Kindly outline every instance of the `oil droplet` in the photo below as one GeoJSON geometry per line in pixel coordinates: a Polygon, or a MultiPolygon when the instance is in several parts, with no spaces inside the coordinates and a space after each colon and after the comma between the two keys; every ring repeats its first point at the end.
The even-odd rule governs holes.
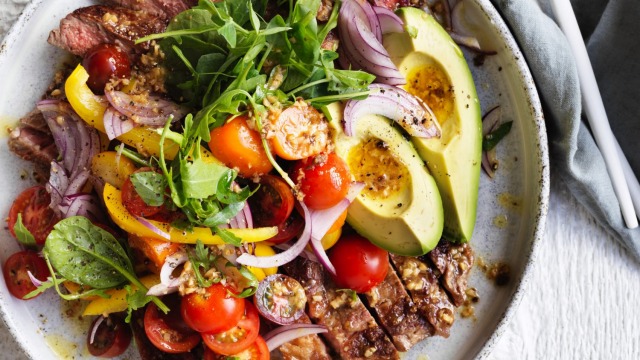
{"type": "Polygon", "coordinates": [[[19,119],[12,117],[1,115],[0,116],[0,138],[3,138],[8,137],[12,128],[16,125],[19,119]]]}
{"type": "Polygon", "coordinates": [[[508,224],[508,219],[506,215],[502,214],[493,218],[493,222],[494,226],[495,226],[502,229],[505,228],[508,224]]]}
{"type": "Polygon", "coordinates": [[[498,203],[504,208],[508,210],[515,211],[520,211],[522,206],[522,202],[520,198],[514,195],[505,192],[498,195],[498,203]]]}
{"type": "Polygon", "coordinates": [[[45,335],[45,341],[55,354],[61,359],[73,359],[77,358],[79,345],[71,341],[60,335],[55,334],[45,335]]]}

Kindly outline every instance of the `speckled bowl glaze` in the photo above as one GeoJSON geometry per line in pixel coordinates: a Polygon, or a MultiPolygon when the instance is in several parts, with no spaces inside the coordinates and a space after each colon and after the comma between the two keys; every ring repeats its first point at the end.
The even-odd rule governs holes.
{"type": "MultiPolygon", "coordinates": [[[[474,305],[475,316],[463,319],[459,315],[449,338],[430,338],[419,344],[403,357],[407,359],[454,359],[485,358],[491,351],[516,308],[526,287],[528,275],[534,265],[536,245],[543,234],[549,194],[549,166],[546,133],[541,108],[535,85],[522,55],[508,28],[489,0],[467,0],[465,13],[471,27],[475,29],[483,48],[497,50],[497,55],[485,57],[483,65],[474,65],[474,54],[466,53],[477,86],[483,112],[497,105],[501,105],[504,121],[513,120],[512,131],[497,148],[500,168],[493,180],[481,174],[478,214],[472,245],[478,257],[488,264],[505,263],[510,267],[510,278],[506,285],[497,287],[476,265],[469,284],[478,290],[480,301],[474,305]]],[[[64,16],[75,8],[89,4],[90,0],[72,1],[53,1],[35,0],[30,4],[7,36],[0,50],[0,121],[5,127],[13,124],[32,109],[66,55],[46,43],[47,34],[64,16]]],[[[8,292],[3,279],[0,283],[0,310],[13,335],[30,358],[41,360],[63,358],[89,358],[85,343],[88,320],[78,320],[78,309],[61,303],[53,290],[32,301],[15,300],[8,292]]],[[[0,213],[4,217],[17,193],[32,184],[29,165],[9,154],[5,138],[0,140],[0,180],[4,190],[0,196],[0,213]]],[[[3,262],[19,248],[5,227],[0,227],[0,258],[3,262]]],[[[130,349],[122,358],[136,359],[135,350],[130,349]]]]}

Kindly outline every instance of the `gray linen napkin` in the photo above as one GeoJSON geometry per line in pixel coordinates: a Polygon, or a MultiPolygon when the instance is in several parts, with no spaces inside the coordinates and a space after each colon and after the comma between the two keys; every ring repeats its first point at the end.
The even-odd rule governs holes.
{"type": "MultiPolygon", "coordinates": [[[[640,262],[640,228],[630,230],[625,227],[621,212],[601,154],[582,115],[581,96],[575,63],[565,36],[556,24],[549,4],[551,0],[492,0],[511,28],[526,58],[533,75],[543,103],[549,138],[551,166],[567,184],[572,193],[592,214],[640,262]]],[[[572,0],[572,4],[587,46],[611,126],[636,175],[640,175],[640,79],[640,0],[572,0]]]]}

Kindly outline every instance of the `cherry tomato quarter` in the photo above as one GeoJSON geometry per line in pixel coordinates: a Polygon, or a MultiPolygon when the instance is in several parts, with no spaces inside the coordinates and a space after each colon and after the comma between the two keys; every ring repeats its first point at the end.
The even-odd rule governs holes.
{"type": "Polygon", "coordinates": [[[285,110],[276,117],[270,117],[272,133],[269,137],[270,143],[277,155],[282,158],[288,160],[298,160],[317,155],[326,151],[329,140],[329,128],[328,123],[323,114],[311,106],[303,102],[298,102],[285,110]]]}
{"type": "Polygon", "coordinates": [[[93,92],[97,94],[103,94],[106,85],[112,77],[119,78],[126,78],[130,76],[131,70],[129,56],[120,48],[113,44],[100,44],[87,52],[83,60],[82,64],[89,74],[89,78],[87,83],[93,92]]]}
{"type": "Polygon", "coordinates": [[[27,272],[30,271],[34,277],[44,282],[50,274],[48,267],[44,259],[39,256],[36,252],[30,250],[26,250],[12,254],[6,261],[3,267],[3,275],[9,291],[15,298],[24,299],[25,294],[26,295],[37,288],[30,279],[27,272]]]}
{"type": "Polygon", "coordinates": [[[234,358],[245,360],[270,360],[270,354],[266,343],[262,337],[258,336],[254,342],[250,347],[244,350],[229,357],[224,355],[219,355],[210,350],[209,348],[205,347],[205,350],[203,360],[221,360],[225,359],[234,358]]]}
{"type": "Polygon", "coordinates": [[[242,351],[250,347],[255,341],[259,334],[260,324],[259,314],[254,305],[247,301],[245,305],[245,313],[236,326],[226,331],[218,333],[202,333],[203,340],[206,346],[217,354],[228,355],[233,355],[242,351]]]}
{"type": "Polygon", "coordinates": [[[229,294],[228,288],[221,284],[213,284],[202,292],[193,292],[183,297],[181,303],[181,311],[184,321],[193,329],[202,333],[216,333],[229,330],[235,326],[240,320],[244,314],[245,310],[245,299],[237,298],[229,294]]]}
{"type": "Polygon", "coordinates": [[[236,169],[241,176],[248,178],[268,173],[272,168],[262,143],[261,135],[255,130],[249,127],[246,116],[238,116],[222,126],[213,129],[210,134],[211,138],[208,144],[213,155],[227,166],[236,169]]]}
{"type": "Polygon", "coordinates": [[[360,293],[368,291],[383,281],[387,274],[389,266],[388,253],[384,250],[377,247],[363,237],[355,234],[351,234],[342,237],[331,249],[329,253],[329,258],[336,270],[336,276],[332,276],[336,284],[341,288],[348,288],[360,293]]]}
{"type": "Polygon", "coordinates": [[[129,347],[132,337],[131,327],[119,316],[109,316],[105,318],[101,316],[94,320],[87,338],[87,344],[89,352],[95,357],[110,358],[121,355],[129,347]]]}
{"type": "Polygon", "coordinates": [[[276,226],[284,222],[291,214],[294,207],[294,196],[288,184],[281,177],[270,175],[263,175],[260,180],[260,185],[257,190],[248,200],[252,210],[253,218],[256,227],[261,227],[276,226]]]}
{"type": "Polygon", "coordinates": [[[127,177],[122,186],[121,196],[122,198],[122,202],[126,209],[132,214],[136,216],[145,217],[150,217],[160,213],[164,206],[152,206],[147,204],[137,192],[130,178],[131,177],[127,177]]]}
{"type": "Polygon", "coordinates": [[[326,209],[332,207],[345,198],[349,189],[351,179],[351,175],[345,162],[339,157],[334,152],[322,154],[312,158],[306,158],[296,163],[292,170],[292,178],[304,195],[304,202],[309,208],[316,209],[326,209]]]}
{"type": "Polygon", "coordinates": [[[200,334],[189,327],[181,317],[179,305],[180,305],[179,298],[175,296],[164,297],[163,300],[171,310],[166,314],[159,310],[154,303],[149,303],[146,308],[144,318],[144,327],[147,337],[154,346],[163,351],[169,353],[183,353],[191,350],[201,342],[200,334]]]}
{"type": "Polygon", "coordinates": [[[34,236],[35,240],[38,245],[44,245],[46,238],[60,218],[56,215],[50,207],[51,199],[49,194],[43,185],[38,185],[27,189],[20,193],[13,203],[10,209],[8,219],[8,224],[9,230],[14,237],[16,236],[14,228],[18,218],[18,214],[21,214],[23,224],[30,233],[34,236]]]}

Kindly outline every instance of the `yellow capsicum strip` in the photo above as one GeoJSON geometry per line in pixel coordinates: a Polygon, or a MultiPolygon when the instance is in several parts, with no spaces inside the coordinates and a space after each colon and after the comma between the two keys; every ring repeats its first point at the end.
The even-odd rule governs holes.
{"type": "MultiPolygon", "coordinates": [[[[128,305],[126,298],[127,294],[127,289],[113,289],[105,291],[111,297],[107,298],[102,298],[100,297],[91,301],[84,310],[82,314],[83,316],[104,315],[124,311],[127,309],[128,305]]],[[[140,278],[140,281],[148,288],[160,283],[159,275],[148,275],[140,278]]],[[[138,287],[131,285],[134,290],[138,287]]]]}
{"type": "MultiPolygon", "coordinates": [[[[258,268],[250,266],[246,267],[255,275],[258,281],[262,281],[265,277],[277,273],[279,267],[263,268],[258,268]]],[[[254,255],[262,257],[266,257],[276,255],[276,252],[271,247],[266,244],[262,243],[257,243],[255,246],[254,255]]]]}
{"type": "MultiPolygon", "coordinates": [[[[121,191],[107,183],[104,189],[104,201],[110,216],[115,223],[126,232],[142,237],[149,237],[167,241],[167,239],[160,236],[141,223],[127,211],[121,200],[121,191]]],[[[200,227],[196,227],[191,231],[187,231],[171,227],[169,223],[164,223],[148,220],[151,224],[169,235],[169,241],[178,243],[189,244],[196,244],[198,240],[207,245],[223,245],[225,243],[220,236],[212,233],[210,228],[200,227]]],[[[250,243],[263,241],[277,235],[277,227],[261,227],[263,228],[245,229],[230,229],[227,230],[244,241],[250,243]]]]}
{"type": "MultiPolygon", "coordinates": [[[[65,92],[68,100],[75,112],[87,123],[101,132],[105,133],[104,123],[103,121],[104,113],[108,105],[107,101],[93,93],[86,83],[89,77],[87,71],[79,64],[66,80],[65,85],[65,92]]],[[[136,127],[131,130],[121,135],[117,139],[128,145],[136,148],[138,152],[144,155],[159,157],[159,153],[160,135],[153,129],[142,127],[136,127]]],[[[179,150],[179,145],[167,140],[164,151],[166,159],[173,159],[179,150]]]]}

